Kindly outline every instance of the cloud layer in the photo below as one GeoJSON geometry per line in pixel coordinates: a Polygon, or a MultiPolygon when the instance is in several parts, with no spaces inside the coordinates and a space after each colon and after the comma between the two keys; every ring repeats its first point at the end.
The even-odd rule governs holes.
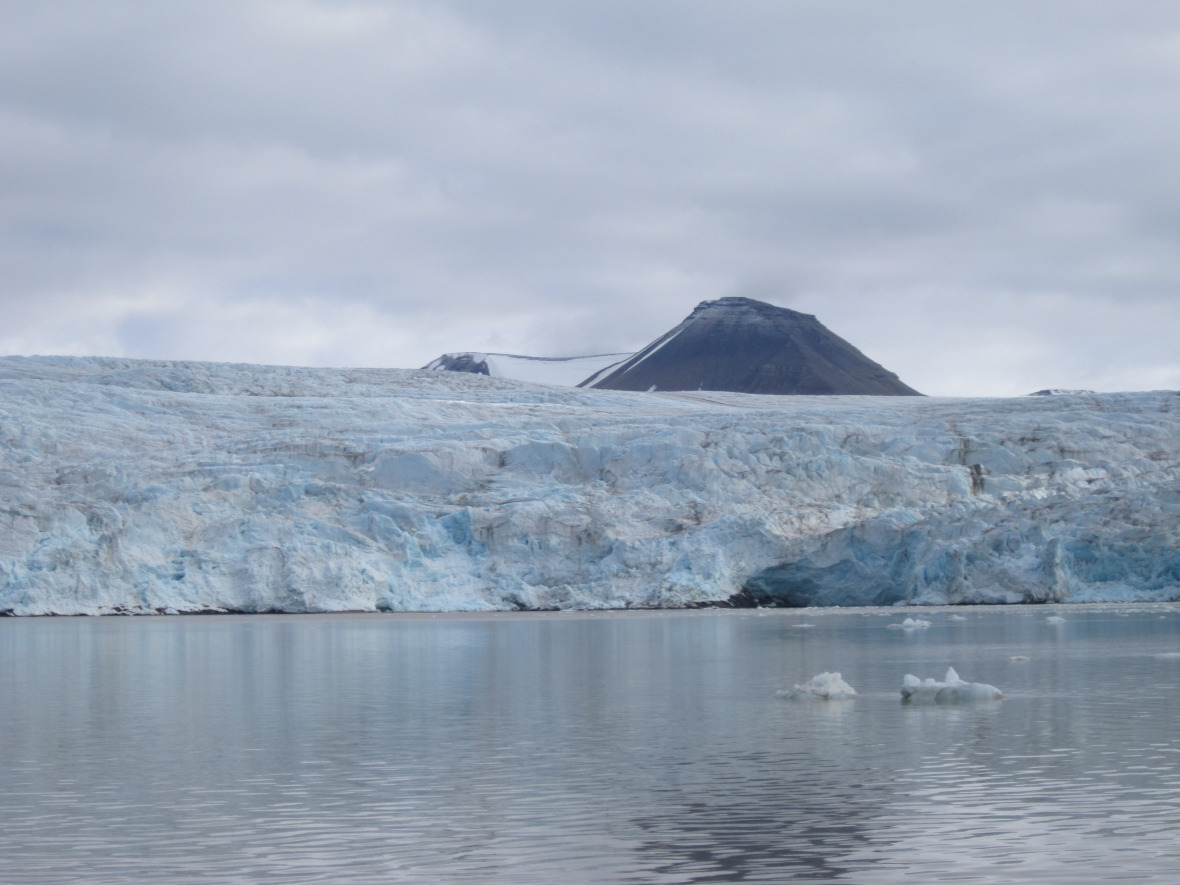
{"type": "Polygon", "coordinates": [[[323,365],[419,366],[443,351],[473,349],[552,355],[637,349],[679,321],[698,301],[738,293],[809,312],[924,393],[1004,396],[1049,386],[1124,389],[1180,387],[1180,114],[1180,8],[1170,2],[749,2],[344,2],[0,2],[0,260],[5,268],[0,352],[97,354],[323,365]]]}

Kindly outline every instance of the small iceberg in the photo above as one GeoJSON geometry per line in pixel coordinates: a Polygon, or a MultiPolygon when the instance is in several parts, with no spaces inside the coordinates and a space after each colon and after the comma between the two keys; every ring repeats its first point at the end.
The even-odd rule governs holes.
{"type": "Polygon", "coordinates": [[[1064,624],[1066,620],[1062,617],[1057,615],[1051,615],[1045,618],[1046,623],[1054,625],[1064,624]]]}
{"type": "Polygon", "coordinates": [[[949,615],[949,621],[964,621],[969,620],[964,616],[956,614],[949,615]]]}
{"type": "Polygon", "coordinates": [[[854,688],[843,680],[840,672],[824,672],[814,677],[803,685],[795,685],[792,691],[780,691],[775,694],[780,697],[797,700],[809,700],[813,699],[830,700],[841,700],[855,697],[857,693],[854,688]]]}
{"type": "Polygon", "coordinates": [[[944,681],[939,682],[932,678],[922,679],[907,673],[904,678],[901,693],[903,703],[934,703],[942,705],[957,704],[996,700],[1002,699],[1003,694],[998,688],[984,683],[971,683],[963,681],[953,668],[948,668],[944,681]]]}
{"type": "Polygon", "coordinates": [[[922,619],[918,619],[907,617],[901,624],[892,623],[887,625],[888,629],[899,629],[909,631],[929,628],[932,622],[922,619]]]}

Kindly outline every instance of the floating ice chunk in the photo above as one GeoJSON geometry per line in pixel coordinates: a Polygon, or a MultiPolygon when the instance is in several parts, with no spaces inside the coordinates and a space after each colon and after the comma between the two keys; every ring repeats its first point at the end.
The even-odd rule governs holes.
{"type": "Polygon", "coordinates": [[[930,627],[932,622],[927,620],[910,618],[908,616],[901,624],[890,624],[886,626],[890,629],[899,629],[908,631],[913,630],[925,629],[930,627]]]}
{"type": "Polygon", "coordinates": [[[969,620],[964,616],[959,615],[955,614],[951,614],[948,620],[955,621],[964,621],[969,620]]]}
{"type": "Polygon", "coordinates": [[[943,687],[935,696],[935,703],[940,704],[956,704],[998,700],[1003,697],[1003,693],[997,688],[991,685],[982,683],[969,683],[964,682],[943,687]]]}
{"type": "Polygon", "coordinates": [[[1014,655],[1009,658],[1009,662],[1020,663],[1025,663],[1030,661],[1030,657],[1023,655],[1014,655]]]}
{"type": "Polygon", "coordinates": [[[1062,617],[1057,615],[1051,615],[1045,618],[1047,624],[1064,624],[1066,620],[1062,617]]]}
{"type": "Polygon", "coordinates": [[[1158,659],[1169,660],[1180,660],[1180,652],[1166,652],[1154,654],[1154,657],[1158,659]]]}
{"type": "Polygon", "coordinates": [[[791,699],[800,700],[820,699],[825,700],[840,700],[855,697],[857,693],[854,688],[843,680],[840,672],[824,672],[814,677],[803,685],[795,685],[793,691],[777,691],[777,696],[791,699]]]}
{"type": "Polygon", "coordinates": [[[922,679],[909,674],[905,675],[901,692],[903,703],[934,703],[942,705],[967,703],[1002,699],[1003,694],[998,688],[984,683],[969,683],[961,679],[953,668],[948,668],[944,681],[939,682],[932,678],[922,679]]]}
{"type": "Polygon", "coordinates": [[[816,625],[809,623],[801,623],[793,625],[792,624],[793,628],[797,629],[814,628],[816,625]]]}
{"type": "Polygon", "coordinates": [[[903,680],[903,685],[901,691],[903,702],[916,701],[933,701],[938,690],[945,687],[945,683],[940,683],[930,677],[924,681],[910,674],[906,674],[903,680]]]}

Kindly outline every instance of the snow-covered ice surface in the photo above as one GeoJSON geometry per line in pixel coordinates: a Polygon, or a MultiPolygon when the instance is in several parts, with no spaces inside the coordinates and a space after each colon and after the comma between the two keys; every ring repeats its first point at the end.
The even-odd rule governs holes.
{"type": "Polygon", "coordinates": [[[793,690],[776,692],[777,696],[794,700],[842,700],[855,697],[857,693],[854,688],[842,679],[841,672],[823,672],[802,685],[796,684],[793,690]]]}
{"type": "Polygon", "coordinates": [[[767,604],[854,605],[1056,601],[1148,601],[1180,598],[1180,395],[1174,392],[965,400],[899,397],[781,397],[699,392],[652,394],[546,387],[456,372],[319,369],[57,357],[0,359],[0,611],[18,614],[190,611],[462,610],[681,606],[725,600],[744,589],[744,601],[767,604]]]}
{"type": "Polygon", "coordinates": [[[994,686],[983,683],[972,683],[962,680],[953,668],[949,668],[942,683],[930,677],[924,680],[909,674],[904,676],[901,694],[903,702],[912,703],[934,703],[942,705],[968,703],[1003,699],[1003,693],[994,686]]]}

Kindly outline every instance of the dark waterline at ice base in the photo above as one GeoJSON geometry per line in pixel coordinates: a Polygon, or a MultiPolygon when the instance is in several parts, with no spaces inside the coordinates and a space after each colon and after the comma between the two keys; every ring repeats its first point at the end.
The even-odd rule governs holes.
{"type": "Polygon", "coordinates": [[[930,627],[891,628],[906,616],[896,610],[725,611],[467,616],[334,615],[128,619],[3,619],[0,626],[0,881],[13,883],[278,882],[528,883],[786,881],[1173,882],[1180,865],[1180,605],[922,609],[930,627]],[[1005,691],[1003,700],[967,705],[901,704],[904,675],[941,678],[947,668],[1005,691]],[[825,671],[839,671],[859,694],[851,700],[799,702],[775,694],[825,671]]]}

